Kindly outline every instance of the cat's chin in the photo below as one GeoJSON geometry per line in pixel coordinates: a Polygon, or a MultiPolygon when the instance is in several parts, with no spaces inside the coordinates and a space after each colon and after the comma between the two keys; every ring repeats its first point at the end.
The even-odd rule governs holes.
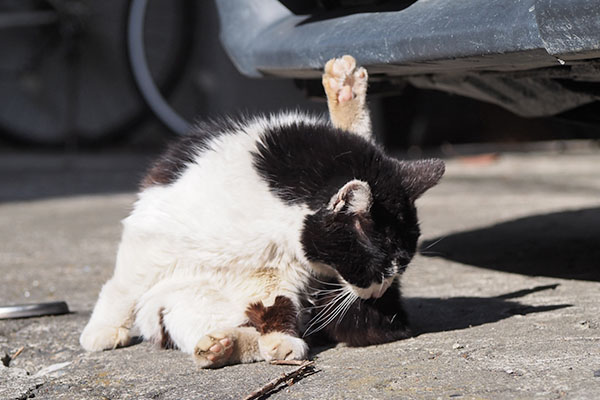
{"type": "Polygon", "coordinates": [[[392,276],[383,280],[382,282],[372,283],[368,288],[363,288],[350,284],[346,282],[353,292],[359,297],[366,300],[372,298],[380,298],[386,291],[390,287],[393,282],[395,277],[392,276]]]}

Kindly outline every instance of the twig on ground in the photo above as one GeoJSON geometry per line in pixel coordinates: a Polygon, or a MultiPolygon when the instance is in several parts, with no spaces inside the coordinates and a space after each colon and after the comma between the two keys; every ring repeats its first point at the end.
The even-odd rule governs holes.
{"type": "Polygon", "coordinates": [[[24,348],[24,346],[22,346],[11,356],[11,360],[13,360],[17,357],[23,352],[24,348]]]}
{"type": "Polygon", "coordinates": [[[10,362],[20,355],[24,349],[24,346],[21,346],[13,355],[5,354],[5,356],[1,358],[1,361],[2,363],[5,367],[9,367],[10,366],[10,362]]]}
{"type": "MultiPolygon", "coordinates": [[[[314,366],[314,361],[301,361],[299,368],[289,372],[283,374],[279,377],[272,380],[260,388],[251,393],[242,400],[250,400],[259,398],[267,394],[272,391],[284,382],[288,382],[288,385],[296,378],[306,373],[310,369],[314,366]]],[[[281,363],[281,364],[286,365],[290,365],[281,363]]],[[[292,365],[296,365],[295,363],[292,365]]]]}
{"type": "Polygon", "coordinates": [[[275,365],[296,365],[300,366],[307,362],[307,360],[272,360],[270,363],[270,364],[275,365]]]}

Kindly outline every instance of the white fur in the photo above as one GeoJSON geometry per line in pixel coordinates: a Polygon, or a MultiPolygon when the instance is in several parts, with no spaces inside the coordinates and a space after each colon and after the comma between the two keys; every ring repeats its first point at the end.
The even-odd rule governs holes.
{"type": "Polygon", "coordinates": [[[244,322],[246,306],[251,302],[262,301],[268,307],[277,295],[286,295],[295,302],[304,289],[312,269],[302,250],[299,237],[304,219],[309,212],[306,206],[286,204],[271,192],[266,182],[256,174],[251,153],[265,128],[274,125],[286,125],[299,120],[309,124],[316,119],[289,113],[276,116],[258,118],[241,127],[239,132],[220,136],[210,142],[209,150],[199,151],[194,161],[174,183],[150,187],[141,192],[131,215],[123,221],[124,228],[113,277],[103,287],[91,318],[79,339],[86,350],[97,351],[127,343],[129,330],[134,323],[146,338],[160,337],[159,313],[162,313],[163,322],[172,339],[185,352],[192,353],[199,338],[213,331],[235,327],[244,322]]]}
{"type": "Polygon", "coordinates": [[[304,359],[308,352],[308,346],[305,341],[300,338],[296,337],[280,332],[272,332],[261,336],[258,341],[260,354],[267,362],[275,359],[294,360],[304,359]]]}

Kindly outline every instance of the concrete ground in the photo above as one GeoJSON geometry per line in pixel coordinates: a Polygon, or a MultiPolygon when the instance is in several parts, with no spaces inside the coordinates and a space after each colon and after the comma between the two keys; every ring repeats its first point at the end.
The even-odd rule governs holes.
{"type": "MultiPolygon", "coordinates": [[[[442,183],[418,201],[422,223],[422,254],[417,256],[403,279],[408,312],[417,334],[414,338],[384,345],[361,348],[338,347],[314,351],[317,372],[274,394],[270,398],[315,399],[377,399],[381,398],[462,399],[598,399],[600,390],[600,150],[590,144],[569,150],[501,154],[498,158],[488,157],[448,161],[447,173],[442,183]]],[[[61,300],[67,301],[72,312],[68,315],[0,321],[0,357],[24,349],[7,367],[0,365],[0,399],[216,399],[241,398],[292,367],[260,363],[199,371],[189,357],[177,351],[159,350],[146,343],[100,353],[84,353],[77,339],[89,316],[102,283],[110,277],[120,233],[119,220],[126,216],[135,198],[135,185],[149,157],[125,154],[66,156],[3,153],[0,157],[0,305],[61,300]]]]}

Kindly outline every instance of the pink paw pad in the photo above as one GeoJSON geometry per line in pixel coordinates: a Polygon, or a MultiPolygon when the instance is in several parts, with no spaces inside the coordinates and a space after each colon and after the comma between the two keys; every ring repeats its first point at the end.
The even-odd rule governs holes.
{"type": "Polygon", "coordinates": [[[361,67],[357,68],[355,59],[347,55],[340,58],[329,60],[325,67],[325,72],[323,76],[323,82],[327,95],[330,99],[334,98],[339,103],[343,103],[348,102],[359,96],[365,98],[368,76],[366,70],[361,67]]]}
{"type": "Polygon", "coordinates": [[[351,87],[346,85],[347,86],[343,86],[338,95],[338,101],[340,102],[344,102],[349,101],[353,98],[353,94],[352,89],[351,87]]]}
{"type": "Polygon", "coordinates": [[[200,339],[197,344],[194,353],[196,361],[201,367],[208,368],[221,366],[226,364],[233,352],[233,341],[232,339],[221,334],[215,334],[211,335],[207,335],[200,339]]]}

